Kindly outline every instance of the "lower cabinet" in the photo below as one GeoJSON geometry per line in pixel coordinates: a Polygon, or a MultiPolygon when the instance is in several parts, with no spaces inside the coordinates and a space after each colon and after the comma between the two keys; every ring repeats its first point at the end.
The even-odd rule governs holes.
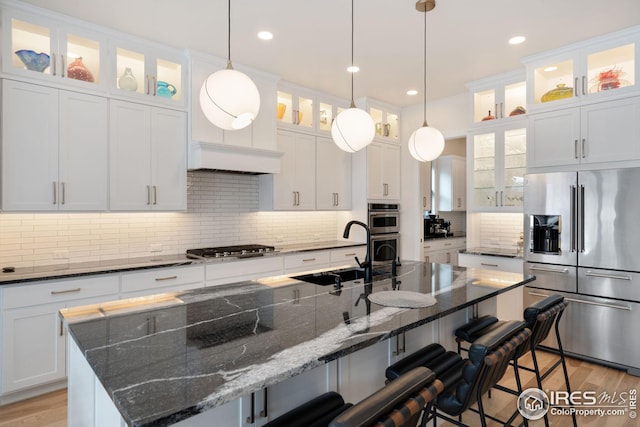
{"type": "Polygon", "coordinates": [[[425,240],[423,245],[425,262],[428,262],[442,264],[451,264],[455,266],[459,265],[458,258],[458,251],[466,248],[466,238],[441,238],[439,239],[425,240]]]}
{"type": "Polygon", "coordinates": [[[205,273],[206,279],[205,286],[213,286],[248,280],[263,278],[282,274],[283,270],[283,256],[267,256],[234,261],[214,263],[207,264],[205,268],[205,273]]]}
{"type": "Polygon", "coordinates": [[[43,392],[31,388],[40,387],[61,388],[65,385],[62,381],[66,376],[66,334],[58,314],[59,309],[73,306],[90,304],[117,299],[119,285],[118,276],[112,275],[97,278],[39,282],[32,285],[8,286],[1,289],[2,312],[1,363],[0,404],[8,403],[43,392]]]}

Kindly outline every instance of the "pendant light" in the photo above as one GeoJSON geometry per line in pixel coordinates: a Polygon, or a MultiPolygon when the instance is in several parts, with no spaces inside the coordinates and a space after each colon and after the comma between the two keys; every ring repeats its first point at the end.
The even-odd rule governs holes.
{"type": "Polygon", "coordinates": [[[230,52],[231,22],[230,10],[231,0],[228,0],[228,56],[226,69],[217,71],[209,75],[203,84],[200,91],[200,105],[203,112],[209,121],[220,128],[227,130],[238,130],[250,125],[258,114],[260,107],[260,96],[257,88],[253,81],[245,74],[233,69],[230,52]]]}
{"type": "MultiPolygon", "coordinates": [[[[373,139],[375,135],[375,125],[372,118],[366,111],[357,108],[354,101],[353,78],[354,71],[351,71],[351,102],[350,107],[337,115],[332,124],[331,131],[333,142],[342,150],[348,152],[355,152],[367,146],[373,139]]],[[[351,69],[353,70],[354,63],[353,59],[354,33],[354,1],[351,0],[351,69]]]]}
{"type": "Polygon", "coordinates": [[[419,0],[416,4],[416,9],[424,14],[424,84],[423,88],[424,104],[424,119],[422,127],[414,131],[411,135],[408,142],[408,148],[412,157],[419,161],[424,162],[435,160],[442,152],[445,144],[444,137],[440,131],[435,128],[428,126],[426,118],[427,99],[426,97],[427,75],[427,56],[426,17],[427,13],[435,7],[435,0],[419,0]]]}

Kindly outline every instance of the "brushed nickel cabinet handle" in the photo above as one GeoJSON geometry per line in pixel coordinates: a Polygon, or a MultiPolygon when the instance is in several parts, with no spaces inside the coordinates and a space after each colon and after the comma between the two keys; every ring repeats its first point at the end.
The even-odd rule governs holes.
{"type": "Polygon", "coordinates": [[[175,274],[174,276],[170,276],[158,278],[155,278],[155,281],[159,282],[160,281],[174,280],[178,278],[177,277],[175,274]]]}
{"type": "Polygon", "coordinates": [[[586,140],[584,137],[582,140],[581,146],[581,150],[582,158],[584,158],[586,157],[585,148],[585,144],[586,140]]]}
{"type": "Polygon", "coordinates": [[[60,337],[64,336],[64,328],[63,321],[64,320],[60,319],[60,326],[59,335],[60,337]]]}
{"type": "Polygon", "coordinates": [[[154,184],[153,187],[153,205],[157,205],[157,188],[154,184]]]}
{"type": "Polygon", "coordinates": [[[575,159],[578,159],[578,139],[575,139],[574,142],[574,155],[575,159]]]}
{"type": "Polygon", "coordinates": [[[574,82],[574,96],[578,97],[579,96],[578,87],[578,77],[575,77],[574,82]]]}
{"type": "Polygon", "coordinates": [[[57,182],[55,181],[53,181],[53,205],[56,205],[57,203],[57,182]]]}
{"type": "Polygon", "coordinates": [[[80,292],[81,290],[80,286],[79,288],[70,289],[59,291],[51,291],[51,295],[56,295],[72,293],[80,292]]]}
{"type": "Polygon", "coordinates": [[[309,262],[316,261],[316,258],[307,258],[309,259],[304,259],[301,261],[305,262],[309,262]]]}
{"type": "Polygon", "coordinates": [[[55,52],[52,52],[51,55],[53,59],[52,75],[55,76],[56,76],[57,62],[57,56],[55,52]]]}
{"type": "Polygon", "coordinates": [[[156,96],[157,94],[157,85],[156,76],[154,76],[152,77],[153,83],[153,96],[156,96]]]}
{"type": "Polygon", "coordinates": [[[146,186],[147,194],[147,200],[146,204],[149,205],[151,204],[151,193],[150,195],[151,189],[149,185],[146,186]]]}
{"type": "Polygon", "coordinates": [[[482,263],[481,261],[480,265],[485,266],[493,267],[497,267],[500,265],[496,264],[488,263],[482,263]]]}
{"type": "Polygon", "coordinates": [[[147,85],[146,94],[149,95],[150,93],[150,75],[146,75],[146,81],[147,85]]]}
{"type": "Polygon", "coordinates": [[[268,416],[268,389],[266,386],[263,390],[263,409],[259,412],[259,416],[263,418],[269,417],[268,416]]]}
{"type": "Polygon", "coordinates": [[[64,182],[62,182],[61,185],[61,204],[63,204],[63,206],[66,202],[66,186],[64,182]]]}
{"type": "Polygon", "coordinates": [[[345,257],[349,257],[356,256],[356,253],[349,253],[344,255],[345,257]]]}
{"type": "Polygon", "coordinates": [[[59,55],[61,56],[61,77],[64,78],[65,76],[66,65],[65,64],[65,58],[63,54],[59,55]]]}
{"type": "Polygon", "coordinates": [[[587,94],[586,89],[586,76],[582,76],[582,94],[585,95],[587,94]]]}

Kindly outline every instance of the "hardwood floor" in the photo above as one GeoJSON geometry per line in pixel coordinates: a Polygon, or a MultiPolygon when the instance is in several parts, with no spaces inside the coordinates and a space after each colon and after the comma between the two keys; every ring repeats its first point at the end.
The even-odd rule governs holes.
{"type": "MultiPolygon", "coordinates": [[[[67,395],[65,389],[32,399],[0,407],[0,427],[66,427],[67,395]]],[[[568,368],[572,390],[596,391],[598,395],[603,392],[613,395],[633,389],[640,390],[640,378],[629,375],[622,371],[574,359],[567,358],[568,368]]],[[[506,420],[516,408],[515,397],[494,389],[491,399],[484,399],[486,412],[506,420]]],[[[620,416],[578,416],[578,425],[586,427],[630,427],[639,425],[640,421],[629,418],[628,414],[620,416]]],[[[543,384],[544,388],[550,390],[564,390],[564,381],[561,368],[559,366],[543,384]]],[[[571,426],[571,416],[549,416],[550,425],[557,427],[571,426]]],[[[550,353],[538,352],[541,366],[550,366],[557,357],[550,353]]],[[[469,411],[463,416],[463,421],[473,427],[480,426],[478,415],[469,411]]],[[[536,387],[534,375],[526,372],[522,374],[523,388],[536,387]]],[[[511,368],[502,380],[501,384],[515,389],[515,380],[511,368]]],[[[543,420],[528,422],[531,427],[544,426],[543,420]]],[[[520,360],[526,366],[532,366],[530,355],[520,360]]],[[[489,421],[488,426],[499,426],[497,422],[489,421]]],[[[447,422],[441,425],[452,425],[447,422]]],[[[519,417],[516,422],[522,421],[519,417]]]]}

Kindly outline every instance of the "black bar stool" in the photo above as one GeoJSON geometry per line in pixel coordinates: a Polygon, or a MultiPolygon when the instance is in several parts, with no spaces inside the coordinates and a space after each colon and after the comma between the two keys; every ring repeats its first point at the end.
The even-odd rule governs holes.
{"type": "Polygon", "coordinates": [[[345,402],[341,395],[334,391],[330,391],[319,396],[303,404],[275,419],[267,423],[264,427],[327,427],[331,421],[339,414],[352,406],[351,404],[345,402]]]}
{"type": "Polygon", "coordinates": [[[468,357],[461,366],[457,365],[442,374],[441,380],[448,385],[438,397],[430,409],[430,413],[423,418],[423,425],[432,418],[435,426],[437,417],[460,426],[466,426],[461,420],[461,416],[465,411],[470,410],[478,413],[482,427],[486,427],[486,418],[490,419],[509,426],[520,413],[516,410],[507,422],[485,413],[482,400],[482,396],[492,388],[502,378],[515,354],[523,345],[527,345],[531,332],[526,326],[525,322],[517,321],[504,322],[476,340],[470,347],[468,351],[468,357]],[[478,406],[477,410],[471,407],[476,402],[478,406]],[[457,420],[449,416],[458,416],[457,420]]]}
{"type": "MultiPolygon", "coordinates": [[[[516,391],[500,385],[495,385],[497,389],[516,395],[522,393],[522,385],[519,370],[522,369],[535,374],[538,388],[542,390],[542,381],[554,371],[558,366],[562,365],[567,392],[571,393],[569,380],[558,324],[564,311],[568,304],[561,295],[552,295],[524,309],[524,319],[531,332],[531,338],[528,344],[519,349],[512,361],[517,387],[516,391]],[[544,372],[541,373],[536,353],[536,349],[548,336],[552,328],[554,328],[558,346],[558,360],[544,372]],[[524,367],[518,363],[518,359],[530,351],[535,368],[524,367]]],[[[460,345],[464,342],[473,343],[478,337],[490,332],[501,325],[505,321],[499,321],[495,316],[482,316],[457,329],[455,333],[459,352],[466,349],[460,345]]],[[[573,426],[577,426],[576,415],[572,413],[573,426]]],[[[545,414],[544,419],[546,427],[549,426],[548,418],[545,414]]]]}
{"type": "Polygon", "coordinates": [[[371,427],[375,425],[387,427],[415,427],[423,416],[425,408],[429,408],[430,404],[444,388],[443,384],[437,380],[435,374],[425,367],[418,367],[408,371],[395,380],[388,383],[381,389],[340,414],[330,423],[328,427],[371,427]]]}

